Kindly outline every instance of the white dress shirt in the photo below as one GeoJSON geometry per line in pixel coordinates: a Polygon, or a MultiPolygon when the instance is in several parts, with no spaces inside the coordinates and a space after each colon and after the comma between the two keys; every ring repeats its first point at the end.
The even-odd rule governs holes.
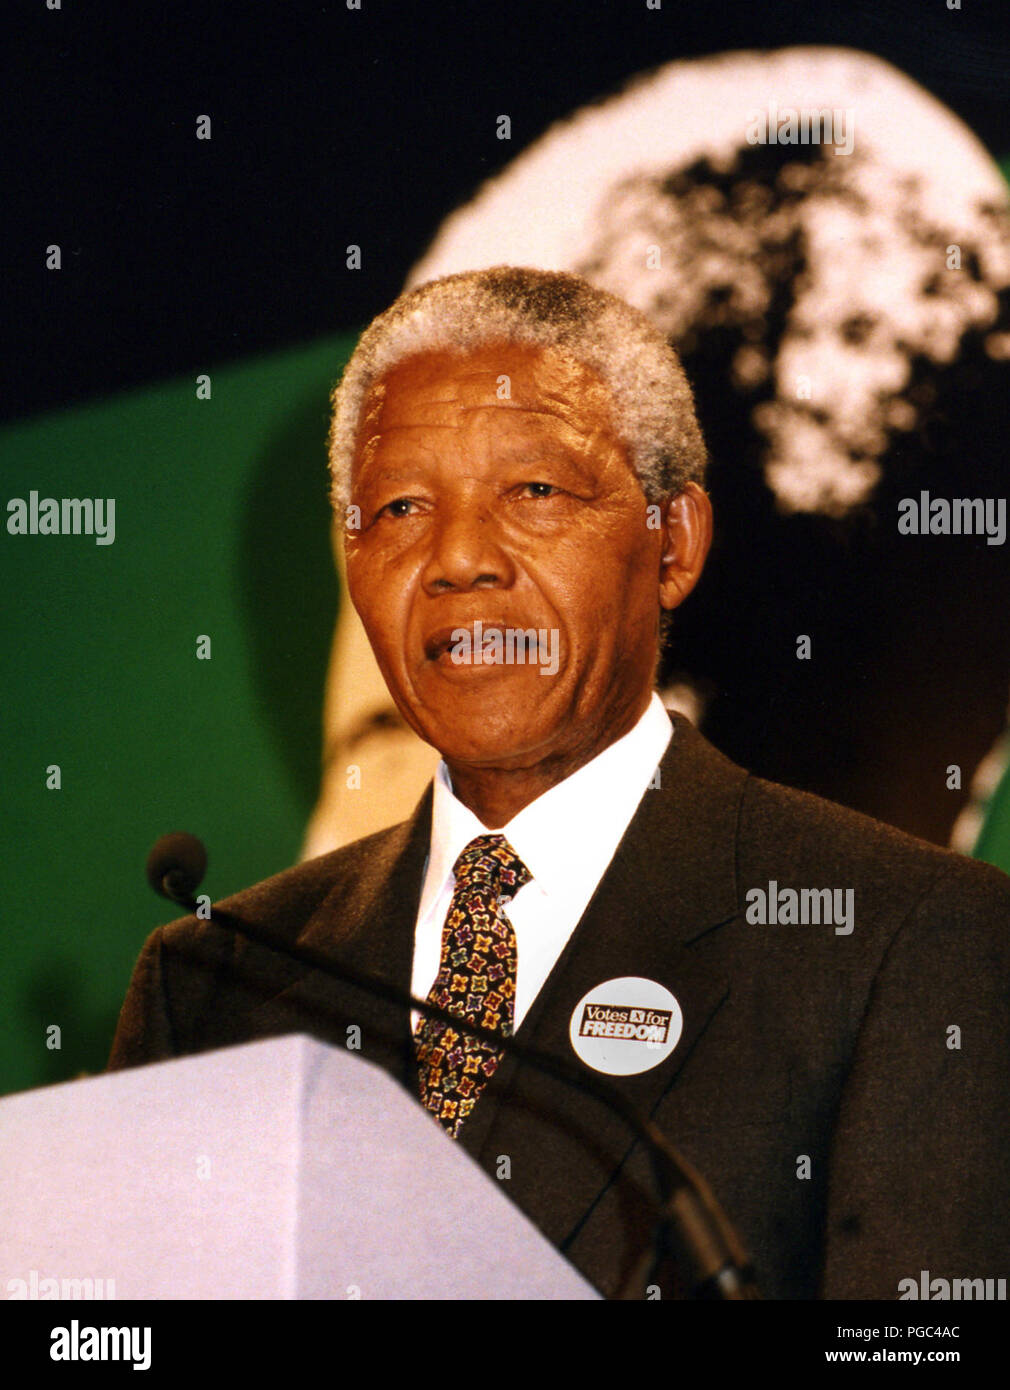
{"type": "MultiPolygon", "coordinates": [[[[662,759],[673,732],[672,721],[655,691],[647,708],[633,728],[589,762],[531,802],[500,830],[491,831],[454,795],[446,764],[440,761],[434,777],[431,840],[416,922],[411,986],[414,996],[425,999],[439,971],[442,932],[454,888],[453,866],[462,850],[476,836],[502,833],[533,875],[510,902],[506,912],[516,934],[518,965],[514,1028],[518,1029],[586,909],[662,759]]],[[[412,1026],[416,1028],[419,1015],[412,1011],[412,1026]]]]}

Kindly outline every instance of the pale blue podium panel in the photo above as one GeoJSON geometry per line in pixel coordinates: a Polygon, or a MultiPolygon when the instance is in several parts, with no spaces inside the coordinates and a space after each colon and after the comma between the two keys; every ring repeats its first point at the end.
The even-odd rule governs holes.
{"type": "Polygon", "coordinates": [[[487,1175],[388,1074],[349,1051],[290,1035],[10,1096],[0,1101],[0,1297],[89,1296],[149,1299],[593,1299],[599,1295],[505,1196],[501,1184],[487,1175]]]}

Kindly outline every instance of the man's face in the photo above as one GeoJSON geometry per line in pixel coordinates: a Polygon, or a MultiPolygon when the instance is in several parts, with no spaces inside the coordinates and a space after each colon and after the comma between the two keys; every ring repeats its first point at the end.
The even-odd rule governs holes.
{"type": "Polygon", "coordinates": [[[392,696],[405,721],[452,764],[517,769],[596,754],[642,713],[651,689],[656,656],[663,529],[647,527],[647,500],[612,427],[610,393],[596,373],[559,352],[507,344],[460,355],[428,352],[403,361],[373,386],[365,405],[354,460],[351,501],[360,511],[360,528],[346,531],[347,583],[392,696]],[[483,630],[532,629],[548,634],[543,659],[512,664],[452,658],[467,651],[451,635],[481,622],[483,630]]]}

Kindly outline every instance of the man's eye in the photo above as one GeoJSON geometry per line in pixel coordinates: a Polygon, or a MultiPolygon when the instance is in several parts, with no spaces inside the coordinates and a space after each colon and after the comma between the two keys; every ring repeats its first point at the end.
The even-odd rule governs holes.
{"type": "Polygon", "coordinates": [[[554,485],[541,482],[531,482],[522,486],[531,492],[534,497],[541,498],[546,498],[559,490],[554,485]]]}
{"type": "Polygon", "coordinates": [[[379,516],[387,514],[394,517],[404,517],[411,514],[410,510],[415,504],[412,499],[406,498],[398,498],[382,507],[379,512],[379,516]]]}

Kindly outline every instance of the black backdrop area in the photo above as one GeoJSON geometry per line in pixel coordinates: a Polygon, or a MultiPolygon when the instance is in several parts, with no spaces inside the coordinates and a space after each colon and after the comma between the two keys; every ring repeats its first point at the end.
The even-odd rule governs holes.
{"type": "Polygon", "coordinates": [[[0,398],[2,418],[22,417],[187,371],[196,363],[216,364],[361,324],[387,304],[444,216],[554,121],[661,62],[733,49],[820,42],[865,49],[897,64],[962,116],[999,159],[1010,150],[1004,87],[1010,48],[997,6],[969,0],[953,11],[946,0],[853,0],[843,5],[791,0],[722,0],[716,4],[637,0],[359,0],[220,3],[193,0],[85,5],[76,0],[24,0],[5,8],[3,27],[5,278],[8,294],[0,398]],[[45,272],[44,247],[63,246],[63,274],[45,272]],[[362,246],[362,270],[345,268],[345,246],[362,246]],[[199,115],[211,116],[212,140],[194,138],[199,115]],[[496,139],[496,119],[511,116],[511,141],[496,139]]]}

